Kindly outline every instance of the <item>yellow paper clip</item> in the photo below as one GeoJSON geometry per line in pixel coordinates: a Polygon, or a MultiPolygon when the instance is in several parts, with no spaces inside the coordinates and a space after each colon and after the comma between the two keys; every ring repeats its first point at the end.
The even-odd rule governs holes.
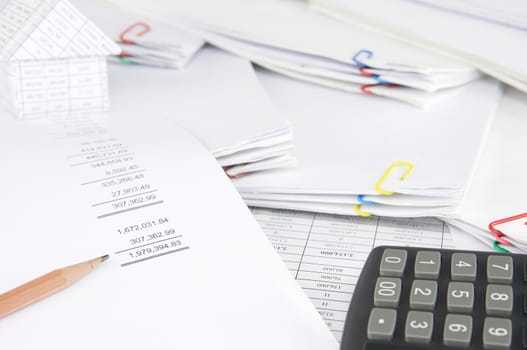
{"type": "Polygon", "coordinates": [[[409,168],[403,173],[403,174],[400,179],[402,180],[406,179],[411,172],[412,172],[414,167],[412,163],[405,161],[396,161],[388,168],[384,174],[378,181],[375,186],[375,191],[381,194],[386,195],[391,195],[394,193],[389,191],[381,189],[381,186],[387,178],[395,168],[401,166],[405,166],[409,168]]]}
{"type": "Polygon", "coordinates": [[[372,215],[371,213],[362,211],[361,208],[361,204],[355,204],[354,209],[354,210],[358,215],[363,217],[367,217],[372,215]]]}
{"type": "MultiPolygon", "coordinates": [[[[412,172],[414,167],[412,163],[405,161],[396,161],[387,169],[383,175],[377,182],[375,186],[375,191],[381,194],[386,195],[391,195],[394,193],[389,191],[381,189],[381,186],[394,169],[399,166],[404,166],[409,167],[401,177],[401,180],[404,180],[412,172]]],[[[361,210],[362,203],[358,203],[360,204],[355,204],[354,209],[355,213],[356,213],[360,216],[367,217],[372,215],[371,213],[367,212],[361,210]]],[[[359,199],[360,202],[360,196],[359,199]]]]}

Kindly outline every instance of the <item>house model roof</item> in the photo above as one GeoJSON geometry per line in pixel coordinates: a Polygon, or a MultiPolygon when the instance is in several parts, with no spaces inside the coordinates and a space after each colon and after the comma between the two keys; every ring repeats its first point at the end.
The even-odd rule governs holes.
{"type": "Polygon", "coordinates": [[[0,61],[21,60],[39,60],[61,58],[86,57],[113,55],[121,53],[120,48],[94,24],[74,7],[68,0],[10,0],[0,11],[0,61]]]}

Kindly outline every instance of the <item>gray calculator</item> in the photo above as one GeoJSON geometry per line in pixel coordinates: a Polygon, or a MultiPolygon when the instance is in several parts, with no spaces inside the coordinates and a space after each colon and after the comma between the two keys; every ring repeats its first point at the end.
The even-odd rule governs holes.
{"type": "Polygon", "coordinates": [[[376,247],[370,254],[364,266],[356,286],[348,312],[340,350],[380,350],[499,349],[527,349],[527,255],[435,249],[396,247],[376,247]]]}

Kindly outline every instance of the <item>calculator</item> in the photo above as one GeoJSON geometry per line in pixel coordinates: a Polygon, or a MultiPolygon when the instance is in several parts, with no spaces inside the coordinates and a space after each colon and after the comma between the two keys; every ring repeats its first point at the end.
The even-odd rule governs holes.
{"type": "Polygon", "coordinates": [[[527,349],[527,255],[498,253],[399,247],[376,247],[371,252],[364,266],[355,288],[347,315],[340,350],[404,350],[475,349],[527,349]]]}

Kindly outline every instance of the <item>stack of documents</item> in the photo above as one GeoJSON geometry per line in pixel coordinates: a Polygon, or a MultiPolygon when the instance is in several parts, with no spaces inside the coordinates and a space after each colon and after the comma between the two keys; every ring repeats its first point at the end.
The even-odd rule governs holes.
{"type": "Polygon", "coordinates": [[[120,7],[103,0],[84,1],[80,0],[72,0],[79,10],[94,21],[105,33],[118,43],[122,50],[121,54],[113,59],[125,63],[132,63],[167,68],[182,69],[194,55],[203,45],[204,41],[200,38],[174,26],[169,26],[144,15],[131,12],[124,7],[120,7]]]}
{"type": "Polygon", "coordinates": [[[172,122],[182,126],[194,134],[207,148],[225,169],[229,176],[234,177],[254,171],[295,165],[296,161],[291,153],[293,148],[292,133],[289,122],[281,111],[277,109],[259,82],[249,61],[212,47],[204,47],[184,70],[166,70],[143,66],[110,65],[109,72],[111,81],[112,109],[125,111],[130,114],[142,111],[149,122],[155,125],[159,119],[169,118],[172,122]]]}
{"type": "Polygon", "coordinates": [[[354,26],[336,21],[309,10],[307,4],[302,1],[274,0],[228,0],[219,2],[212,0],[186,1],[149,1],[134,0],[121,2],[166,23],[184,23],[185,27],[215,45],[245,57],[264,67],[295,78],[349,92],[380,95],[420,106],[426,106],[449,94],[449,90],[473,80],[481,76],[473,67],[427,53],[413,47],[354,26]]]}
{"type": "Polygon", "coordinates": [[[527,119],[524,114],[527,109],[527,96],[515,90],[507,89],[499,109],[479,166],[471,183],[459,206],[448,222],[461,228],[478,238],[491,243],[498,238],[490,232],[489,223],[501,220],[493,226],[504,235],[497,241],[506,249],[511,250],[515,248],[506,242],[512,243],[515,247],[527,252],[527,207],[526,203],[527,193],[525,182],[527,171],[527,162],[523,152],[527,149],[527,139],[524,134],[527,129],[527,119]]]}
{"type": "Polygon", "coordinates": [[[418,217],[423,216],[446,216],[453,211],[471,178],[480,155],[501,96],[501,84],[490,78],[481,79],[466,85],[458,94],[426,111],[385,99],[372,103],[368,96],[352,95],[289,79],[262,69],[258,76],[275,103],[289,116],[295,136],[296,154],[299,164],[297,168],[262,172],[233,181],[248,204],[255,206],[313,211],[349,215],[366,215],[418,217]]]}
{"type": "Polygon", "coordinates": [[[358,24],[377,32],[383,32],[387,37],[396,38],[406,43],[444,55],[478,68],[482,71],[527,93],[527,69],[525,63],[527,59],[527,46],[521,43],[527,42],[527,4],[523,1],[492,2],[488,1],[447,1],[433,2],[434,6],[429,5],[433,1],[382,0],[367,1],[345,0],[310,0],[310,4],[316,9],[347,22],[358,24]]]}

